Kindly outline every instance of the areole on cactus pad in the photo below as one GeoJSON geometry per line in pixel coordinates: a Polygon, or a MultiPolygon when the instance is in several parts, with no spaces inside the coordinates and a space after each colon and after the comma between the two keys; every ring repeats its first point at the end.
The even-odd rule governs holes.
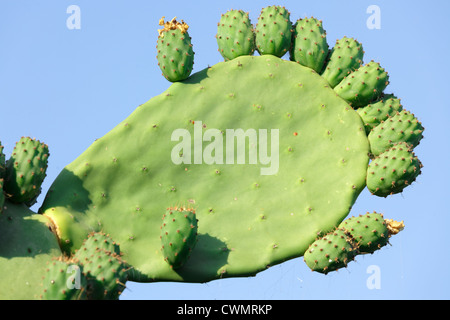
{"type": "MultiPolygon", "coordinates": [[[[157,59],[164,77],[173,83],[168,89],[136,108],[134,112],[64,168],[49,189],[38,215],[36,230],[46,229],[46,256],[60,259],[61,254],[83,265],[83,270],[100,279],[91,294],[97,298],[118,298],[126,280],[142,282],[169,281],[204,282],[220,278],[251,276],[276,264],[304,255],[309,267],[324,274],[345,266],[363,250],[371,252],[385,245],[384,229],[388,227],[390,236],[402,229],[404,224],[371,219],[371,230],[355,236],[342,224],[367,182],[369,164],[383,162],[382,171],[373,170],[374,187],[384,191],[375,194],[383,197],[403,190],[420,172],[418,158],[416,166],[398,166],[398,161],[382,161],[379,154],[393,145],[404,143],[411,154],[422,138],[423,128],[416,118],[402,108],[397,97],[383,93],[389,83],[387,72],[376,62],[363,63],[362,44],[355,39],[345,37],[337,41],[334,48],[329,48],[322,22],[315,18],[298,19],[296,24],[291,24],[289,11],[279,5],[262,9],[257,26],[252,26],[247,14],[239,10],[231,10],[221,17],[217,30],[217,44],[224,61],[191,74],[194,56],[186,22],[160,20],[157,59]],[[375,181],[393,169],[411,171],[407,184],[393,190],[375,181]],[[291,55],[289,61],[282,58],[285,52],[291,55]],[[363,240],[371,243],[363,248],[363,240]],[[252,56],[256,49],[261,56],[252,56]]],[[[28,228],[30,212],[25,204],[12,204],[13,195],[1,192],[7,217],[16,212],[22,213],[23,220],[14,220],[14,232],[19,234],[28,228]]],[[[0,249],[0,269],[12,271],[16,264],[13,249],[0,249]]],[[[8,174],[0,149],[0,190],[8,174]]],[[[30,257],[34,267],[43,272],[43,260],[35,261],[30,257]]],[[[51,293],[64,298],[67,293],[56,288],[51,293]]],[[[32,238],[17,246],[23,251],[32,238]]],[[[2,216],[0,229],[8,227],[2,216]]],[[[390,182],[399,175],[389,174],[390,182]]]]}

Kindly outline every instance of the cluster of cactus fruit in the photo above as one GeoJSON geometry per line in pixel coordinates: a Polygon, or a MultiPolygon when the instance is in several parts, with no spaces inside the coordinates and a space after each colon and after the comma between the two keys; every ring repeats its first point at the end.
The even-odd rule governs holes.
{"type": "Polygon", "coordinates": [[[397,222],[392,220],[385,220],[382,214],[375,212],[346,219],[334,230],[316,240],[310,246],[304,255],[304,260],[311,270],[326,274],[344,267],[358,255],[372,253],[386,245],[391,235],[396,234],[404,228],[403,222],[397,222]]]}
{"type": "MultiPolygon", "coordinates": [[[[225,61],[192,75],[195,54],[185,21],[161,19],[157,47],[157,61],[164,77],[174,83],[162,94],[151,99],[64,169],[50,187],[33,228],[46,231],[41,250],[49,256],[40,285],[40,297],[44,299],[118,299],[127,282],[178,281],[203,282],[224,277],[253,275],[276,263],[301,256],[313,271],[327,273],[344,267],[359,254],[372,253],[386,245],[390,237],[404,228],[403,223],[385,219],[381,214],[374,212],[345,220],[360,192],[366,187],[374,195],[384,197],[403,192],[421,173],[422,164],[413,151],[423,137],[423,127],[413,114],[405,110],[396,96],[383,93],[389,83],[388,73],[375,61],[364,64],[363,45],[353,38],[343,37],[330,49],[322,22],[313,17],[291,22],[289,11],[279,5],[262,8],[257,24],[253,26],[247,12],[231,10],[222,15],[217,26],[218,51],[225,61]],[[214,162],[204,163],[196,144],[191,151],[190,137],[211,134],[217,139],[206,147],[220,152],[217,142],[232,128],[245,128],[280,128],[279,171],[274,175],[260,175],[262,165],[226,163],[216,157],[214,162]],[[165,155],[173,155],[169,141],[173,141],[173,131],[181,128],[189,137],[189,145],[177,151],[178,160],[168,163],[165,155]],[[50,227],[57,241],[59,254],[47,233],[50,227]],[[289,54],[290,60],[280,59],[289,54]]],[[[7,162],[0,145],[0,228],[17,228],[0,234],[23,233],[31,213],[26,209],[36,202],[47,168],[48,146],[34,139],[21,138],[7,162]]],[[[16,251],[0,240],[0,268],[6,272],[15,268],[16,251]]],[[[42,266],[34,254],[34,240],[28,239],[16,243],[34,270],[42,266]]],[[[276,151],[272,140],[271,155],[276,151]]],[[[246,152],[252,147],[244,144],[246,152]]]]}
{"type": "Polygon", "coordinates": [[[78,251],[72,257],[62,256],[49,262],[43,281],[43,293],[41,297],[46,300],[117,300],[125,288],[125,284],[127,280],[127,264],[121,257],[120,246],[113,241],[107,234],[99,232],[90,234],[78,251]]]}

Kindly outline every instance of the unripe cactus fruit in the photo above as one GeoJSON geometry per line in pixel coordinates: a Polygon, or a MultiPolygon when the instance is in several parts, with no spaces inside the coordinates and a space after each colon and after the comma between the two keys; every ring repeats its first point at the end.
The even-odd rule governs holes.
{"type": "Polygon", "coordinates": [[[399,193],[406,187],[416,180],[417,177],[421,172],[422,165],[420,161],[406,143],[399,143],[390,149],[383,153],[382,153],[369,164],[367,175],[367,188],[372,194],[383,197],[387,197],[389,195],[399,193]]]}
{"type": "Polygon", "coordinates": [[[318,239],[310,245],[304,255],[304,261],[312,271],[316,271],[322,273],[328,274],[327,273],[347,266],[348,263],[353,260],[357,253],[357,247],[352,241],[351,237],[349,237],[344,230],[337,229],[318,239]]]}
{"type": "Polygon", "coordinates": [[[373,61],[370,62],[351,73],[342,80],[334,89],[338,95],[344,99],[355,109],[366,105],[378,99],[388,84],[388,80],[389,78],[387,72],[377,63],[373,61]]]}
{"type": "Polygon", "coordinates": [[[281,57],[288,52],[291,46],[292,28],[292,24],[290,20],[290,14],[284,7],[278,6],[269,6],[262,9],[261,13],[258,19],[258,22],[255,29],[256,37],[256,48],[261,55],[269,54],[274,56],[281,57]]]}
{"type": "Polygon", "coordinates": [[[171,82],[181,81],[189,77],[193,69],[194,59],[194,54],[189,34],[187,31],[189,27],[184,21],[179,22],[174,18],[166,23],[162,17],[159,24],[165,28],[158,30],[159,34],[157,42],[157,56],[158,64],[164,77],[171,82]]]}
{"type": "Polygon", "coordinates": [[[87,283],[86,278],[82,270],[82,267],[73,261],[62,258],[58,260],[51,261],[47,267],[43,282],[44,291],[41,297],[44,300],[83,300],[87,298],[87,283]]]}
{"type": "Polygon", "coordinates": [[[74,256],[74,257],[82,263],[84,263],[89,260],[92,254],[98,250],[103,250],[112,254],[119,255],[121,254],[120,250],[120,246],[108,235],[102,232],[93,232],[88,235],[87,239],[83,243],[83,244],[77,251],[74,256]]]}
{"type": "Polygon", "coordinates": [[[24,203],[28,205],[32,205],[39,194],[41,190],[41,185],[46,175],[49,153],[48,146],[40,141],[27,137],[23,137],[16,143],[11,158],[7,161],[6,168],[5,183],[4,188],[6,193],[10,195],[9,200],[16,203],[24,203]]]}
{"type": "Polygon", "coordinates": [[[345,220],[337,227],[346,230],[348,234],[352,236],[354,241],[358,247],[359,253],[372,253],[387,244],[390,236],[388,225],[381,214],[375,212],[371,213],[364,214],[357,217],[352,217],[345,220]]]}
{"type": "Polygon", "coordinates": [[[246,55],[252,55],[255,50],[255,37],[250,19],[248,14],[241,10],[230,10],[221,16],[220,22],[218,24],[216,37],[219,49],[218,50],[225,60],[231,60],[239,56],[246,55]]]}
{"type": "Polygon", "coordinates": [[[322,74],[322,75],[329,83],[333,88],[343,80],[347,75],[356,70],[362,65],[363,61],[364,51],[362,46],[356,39],[344,37],[337,41],[330,53],[326,67],[322,74]]]}
{"type": "Polygon", "coordinates": [[[108,235],[102,232],[91,232],[72,258],[83,266],[87,279],[87,289],[88,299],[93,300],[113,300],[118,298],[125,288],[125,284],[128,278],[127,271],[127,264],[122,260],[121,255],[120,246],[108,235]]]}
{"type": "Polygon", "coordinates": [[[393,116],[399,112],[403,110],[402,104],[398,98],[391,94],[383,96],[380,100],[361,108],[356,110],[363,120],[367,134],[369,134],[371,130],[389,118],[393,116]]]}
{"type": "Polygon", "coordinates": [[[82,265],[88,281],[87,286],[87,294],[89,300],[117,300],[125,288],[125,284],[128,278],[127,271],[128,268],[126,262],[123,261],[119,255],[101,249],[97,249],[87,258],[83,261],[82,265]]]}
{"type": "Polygon", "coordinates": [[[320,73],[323,69],[326,58],[327,58],[329,49],[326,37],[326,33],[322,25],[322,21],[312,17],[310,18],[299,19],[294,26],[293,43],[290,52],[290,57],[291,61],[295,61],[320,73]]]}
{"type": "Polygon", "coordinates": [[[192,209],[181,207],[175,207],[171,208],[168,208],[167,212],[163,217],[163,223],[161,227],[161,234],[162,250],[164,255],[164,259],[175,269],[181,268],[188,259],[197,241],[197,221],[194,210],[192,209]]]}
{"type": "Polygon", "coordinates": [[[413,114],[406,110],[402,110],[386,120],[372,130],[368,136],[372,154],[376,156],[380,154],[398,143],[404,142],[411,148],[415,148],[420,142],[423,137],[424,128],[417,118],[413,114]]]}

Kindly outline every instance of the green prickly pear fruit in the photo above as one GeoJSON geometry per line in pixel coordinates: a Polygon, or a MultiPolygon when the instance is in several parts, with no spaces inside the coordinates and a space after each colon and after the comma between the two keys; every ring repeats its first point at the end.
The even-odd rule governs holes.
{"type": "Polygon", "coordinates": [[[393,116],[387,119],[371,131],[368,136],[372,154],[376,156],[380,154],[398,143],[404,142],[409,145],[410,148],[415,148],[420,142],[423,137],[424,128],[417,118],[407,110],[403,109],[402,111],[398,112],[393,116]]]}
{"type": "Polygon", "coordinates": [[[293,43],[290,52],[290,57],[291,61],[295,61],[314,70],[319,73],[322,71],[326,59],[328,55],[329,47],[327,42],[326,33],[322,25],[322,21],[312,17],[311,18],[299,19],[294,26],[293,43]]]}
{"type": "Polygon", "coordinates": [[[41,298],[44,300],[83,300],[87,299],[87,283],[85,275],[81,266],[73,261],[62,258],[58,260],[51,261],[46,270],[46,273],[43,279],[43,284],[44,290],[41,298]]]}
{"type": "Polygon", "coordinates": [[[169,263],[172,268],[177,269],[182,267],[188,259],[197,241],[197,220],[193,209],[182,207],[171,207],[166,214],[163,215],[163,223],[161,227],[161,237],[162,247],[161,249],[164,255],[164,259],[169,263]]]}
{"type": "Polygon", "coordinates": [[[336,41],[335,45],[331,51],[325,68],[321,76],[326,79],[332,88],[339,84],[347,75],[356,70],[362,65],[364,53],[363,46],[358,41],[353,38],[344,37],[341,39],[336,41]]]}
{"type": "Polygon", "coordinates": [[[318,239],[312,243],[304,254],[304,261],[312,271],[315,271],[326,274],[329,272],[334,271],[347,266],[349,262],[353,261],[358,252],[355,244],[343,229],[337,229],[318,239]]]}
{"type": "Polygon", "coordinates": [[[364,123],[367,135],[371,130],[377,126],[382,122],[393,116],[397,113],[403,110],[400,100],[395,96],[391,94],[383,96],[380,100],[375,102],[364,107],[360,108],[356,110],[361,117],[364,123]]]}
{"type": "Polygon", "coordinates": [[[364,214],[357,217],[352,217],[345,220],[337,227],[347,231],[347,233],[353,237],[355,243],[357,244],[359,253],[372,253],[384,246],[388,243],[390,235],[388,224],[383,217],[383,215],[375,212],[371,213],[364,214]]]}
{"type": "Polygon", "coordinates": [[[183,21],[179,22],[174,18],[170,21],[164,22],[164,16],[158,24],[165,27],[162,29],[158,30],[159,34],[157,42],[157,56],[158,64],[164,77],[171,82],[181,81],[189,77],[193,69],[194,59],[194,54],[188,30],[189,26],[183,21]]]}
{"type": "Polygon", "coordinates": [[[365,106],[379,98],[389,83],[389,78],[387,72],[377,63],[371,60],[371,62],[359,68],[348,75],[337,85],[336,85],[334,89],[338,95],[347,101],[354,109],[365,106]]]}
{"type": "Polygon", "coordinates": [[[241,10],[230,10],[221,16],[220,22],[218,24],[217,33],[216,37],[219,49],[218,50],[225,60],[231,60],[239,56],[246,55],[253,55],[255,48],[255,37],[252,25],[248,14],[241,10]]]}
{"type": "Polygon", "coordinates": [[[292,38],[292,24],[290,20],[290,13],[283,7],[274,5],[263,8],[259,17],[256,26],[255,33],[256,31],[256,48],[260,55],[264,55],[268,54],[280,57],[284,55],[290,50],[292,38]]]}
{"type": "Polygon", "coordinates": [[[110,236],[102,232],[91,232],[85,240],[80,248],[76,252],[74,256],[80,263],[84,263],[89,260],[93,253],[98,250],[102,250],[121,256],[120,245],[115,242],[110,236]]]}
{"type": "Polygon", "coordinates": [[[125,284],[128,278],[127,272],[128,268],[126,262],[123,261],[120,256],[115,253],[101,249],[97,249],[93,252],[90,252],[90,256],[85,258],[82,263],[87,279],[87,295],[89,300],[117,300],[125,288],[125,284]]]}
{"type": "Polygon", "coordinates": [[[382,197],[402,192],[405,187],[406,187],[416,180],[417,177],[421,172],[422,165],[420,161],[406,143],[399,143],[390,149],[382,153],[370,163],[367,172],[367,178],[366,178],[368,190],[373,194],[382,197]]]}
{"type": "Polygon", "coordinates": [[[16,203],[24,203],[30,206],[34,203],[41,191],[41,186],[43,181],[46,176],[46,172],[49,154],[48,146],[38,140],[27,137],[23,137],[16,143],[12,155],[6,164],[6,169],[4,189],[6,193],[10,196],[9,200],[16,203]]]}

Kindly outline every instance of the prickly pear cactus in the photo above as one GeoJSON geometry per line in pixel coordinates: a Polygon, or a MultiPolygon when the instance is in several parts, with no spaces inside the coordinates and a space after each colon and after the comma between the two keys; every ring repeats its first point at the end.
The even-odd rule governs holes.
{"type": "Polygon", "coordinates": [[[372,61],[367,63],[348,75],[334,88],[337,94],[348,102],[355,109],[366,105],[380,98],[383,92],[389,83],[388,81],[389,77],[386,71],[376,62],[372,61]]]}
{"type": "Polygon", "coordinates": [[[304,262],[312,269],[310,270],[326,274],[333,271],[346,267],[349,262],[353,261],[357,253],[357,247],[352,238],[348,236],[345,230],[337,229],[322,237],[313,242],[304,255],[304,262]]]}
{"type": "Polygon", "coordinates": [[[120,245],[115,242],[110,236],[102,232],[91,232],[88,236],[84,241],[81,247],[77,251],[74,256],[74,258],[81,262],[87,261],[92,254],[93,253],[99,250],[105,251],[117,255],[121,255],[120,249],[120,245]]]}
{"type": "Polygon", "coordinates": [[[368,136],[369,141],[371,145],[371,150],[374,155],[378,155],[399,143],[405,143],[413,149],[419,144],[423,137],[424,128],[418,119],[410,112],[406,110],[402,110],[391,116],[379,125],[371,130],[368,136]]]}
{"type": "Polygon", "coordinates": [[[274,5],[262,9],[255,28],[256,40],[256,50],[262,55],[273,55],[278,57],[282,57],[288,52],[291,46],[291,40],[293,31],[292,28],[292,23],[290,19],[290,13],[283,7],[274,5]]]}
{"type": "Polygon", "coordinates": [[[363,64],[364,51],[362,45],[356,39],[345,37],[341,39],[337,40],[329,55],[328,60],[325,64],[326,67],[321,76],[324,77],[333,88],[343,80],[347,75],[356,70],[363,64]]]}
{"type": "Polygon", "coordinates": [[[392,117],[403,109],[400,99],[396,98],[393,94],[389,94],[383,96],[380,100],[361,108],[359,108],[356,110],[361,117],[364,123],[366,129],[366,133],[369,134],[372,129],[376,127],[381,123],[392,117]]]}
{"type": "Polygon", "coordinates": [[[293,42],[291,48],[290,59],[310,68],[319,73],[322,71],[326,59],[328,55],[328,45],[326,37],[326,33],[322,26],[322,22],[312,17],[310,18],[299,19],[294,26],[293,42]]]}
{"type": "Polygon", "coordinates": [[[182,267],[188,259],[197,242],[197,220],[194,209],[181,207],[177,207],[168,209],[167,213],[163,217],[163,222],[161,228],[161,239],[162,245],[161,249],[164,254],[164,260],[168,262],[171,267],[177,269],[182,267]]]}
{"type": "Polygon", "coordinates": [[[414,182],[421,172],[422,164],[418,158],[411,149],[409,145],[403,142],[393,146],[393,147],[380,154],[370,163],[367,175],[367,186],[369,191],[378,196],[385,197],[392,194],[400,193],[409,185],[414,182]]]}
{"type": "MultiPolygon", "coordinates": [[[[86,291],[88,300],[117,300],[125,288],[125,284],[128,278],[127,271],[128,268],[126,262],[122,260],[120,256],[112,252],[101,249],[94,250],[89,250],[90,255],[84,255],[82,261],[80,259],[80,262],[86,275],[87,281],[86,291]]],[[[79,257],[75,256],[75,260],[79,257]]]]}
{"type": "Polygon", "coordinates": [[[41,192],[41,185],[46,175],[49,153],[47,145],[29,137],[22,137],[16,144],[13,153],[7,162],[7,164],[4,189],[6,193],[10,195],[9,200],[16,203],[25,203],[30,207],[41,192]]]}
{"type": "MultiPolygon", "coordinates": [[[[374,195],[383,197],[403,190],[413,179],[383,174],[404,171],[417,177],[421,163],[413,170],[394,161],[381,160],[380,154],[400,142],[407,144],[409,153],[421,141],[423,128],[400,104],[396,97],[384,92],[389,83],[387,72],[376,62],[363,63],[362,44],[351,38],[342,38],[329,51],[322,22],[312,16],[303,30],[297,22],[295,37],[289,12],[280,6],[263,8],[255,28],[241,11],[233,11],[245,27],[241,29],[227,20],[231,15],[220,18],[217,41],[224,61],[192,74],[193,52],[186,24],[162,19],[157,51],[159,64],[165,78],[174,83],[165,91],[137,108],[133,113],[64,168],[51,186],[37,215],[32,213],[24,206],[10,202],[21,192],[3,192],[5,211],[0,218],[0,238],[5,234],[27,234],[33,220],[36,231],[53,238],[31,244],[37,235],[0,245],[0,269],[11,273],[19,266],[44,272],[43,257],[32,255],[40,245],[47,261],[62,254],[81,264],[88,280],[87,299],[117,299],[127,280],[143,282],[164,281],[204,282],[225,277],[251,276],[273,265],[304,255],[308,265],[318,272],[327,273],[345,266],[359,254],[381,248],[385,243],[385,227],[392,236],[403,228],[402,224],[386,220],[369,228],[372,233],[357,235],[342,225],[362,190],[369,186],[371,172],[399,190],[383,186],[374,195]],[[189,223],[181,227],[168,222],[163,215],[169,207],[176,214],[184,212],[189,223]],[[289,51],[292,55],[299,49],[309,57],[281,59],[289,51]],[[258,56],[254,56],[251,41],[253,29],[258,56]],[[196,235],[177,238],[168,238],[186,232],[196,235]],[[302,32],[308,29],[308,40],[301,43],[302,32]],[[169,251],[176,242],[181,251],[169,251]],[[243,50],[244,39],[250,40],[248,48],[243,50]],[[378,136],[388,144],[374,143],[378,136]],[[89,279],[97,279],[97,285],[89,285],[89,279]],[[223,29],[229,23],[229,34],[223,29]],[[362,245],[368,238],[368,249],[362,245]],[[15,247],[26,253],[19,255],[15,247]]],[[[5,178],[11,174],[12,166],[6,166],[5,178]]],[[[28,296],[38,296],[29,288],[28,296]]]]}
{"type": "Polygon", "coordinates": [[[221,18],[218,24],[216,37],[218,45],[218,50],[225,60],[231,60],[239,56],[246,55],[252,55],[255,50],[255,34],[248,13],[246,13],[241,10],[231,10],[221,15],[221,18]]]}
{"type": "Polygon", "coordinates": [[[165,22],[163,16],[159,24],[165,28],[159,30],[159,35],[157,43],[157,56],[158,64],[164,77],[168,80],[174,82],[186,79],[192,72],[194,61],[194,54],[188,30],[188,26],[184,21],[178,22],[175,17],[170,21],[165,22]]]}
{"type": "Polygon", "coordinates": [[[307,266],[313,271],[326,274],[344,268],[360,254],[364,254],[373,253],[386,245],[392,235],[396,234],[404,229],[404,223],[395,221],[391,219],[384,219],[383,215],[375,212],[346,219],[334,230],[325,235],[320,237],[313,242],[304,254],[304,260],[307,266]]]}
{"type": "Polygon", "coordinates": [[[44,300],[83,300],[87,299],[87,282],[86,277],[82,270],[82,267],[69,259],[61,258],[50,262],[46,270],[46,274],[43,278],[43,293],[41,297],[44,300]]]}
{"type": "Polygon", "coordinates": [[[357,217],[352,217],[342,222],[339,227],[347,231],[355,243],[360,253],[372,253],[379,249],[387,244],[390,234],[389,235],[388,223],[384,220],[383,215],[375,212],[371,213],[364,214],[357,217]]]}

